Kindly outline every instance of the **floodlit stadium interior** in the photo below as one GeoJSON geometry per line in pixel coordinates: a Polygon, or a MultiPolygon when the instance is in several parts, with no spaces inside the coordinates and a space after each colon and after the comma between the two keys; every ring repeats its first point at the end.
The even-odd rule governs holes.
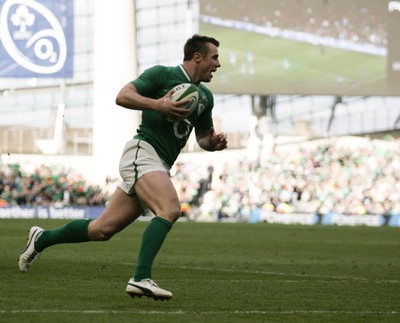
{"type": "MultiPolygon", "coordinates": [[[[184,206],[182,210],[187,216],[206,217],[212,214],[219,217],[249,219],[254,205],[282,213],[326,213],[335,209],[337,213],[387,215],[400,213],[400,196],[390,188],[400,188],[400,82],[395,77],[390,92],[369,92],[339,93],[337,89],[328,94],[325,88],[318,93],[316,84],[303,93],[278,91],[271,92],[268,82],[274,83],[273,77],[269,77],[267,64],[263,77],[270,78],[263,88],[262,80],[257,85],[257,93],[233,90],[219,91],[232,74],[223,71],[215,89],[214,119],[217,130],[227,133],[230,149],[216,153],[203,153],[191,137],[173,171],[175,184],[184,206]]],[[[212,0],[117,0],[110,6],[107,1],[73,0],[73,17],[72,75],[66,77],[8,76],[5,64],[0,65],[0,202],[4,205],[104,205],[119,179],[118,162],[125,142],[133,136],[140,120],[140,113],[122,109],[115,104],[115,97],[120,88],[150,66],[157,64],[175,66],[183,60],[182,47],[188,37],[209,29],[215,19],[242,19],[239,11],[226,12],[224,17],[217,12],[220,5],[243,6],[245,0],[220,1],[212,0]],[[12,198],[11,189],[32,174],[61,183],[68,182],[68,191],[57,186],[57,199],[40,189],[40,198],[25,195],[12,198]],[[90,193],[78,195],[85,187],[90,187],[90,193]],[[6,192],[7,181],[15,182],[6,192]]],[[[269,25],[258,16],[254,20],[269,27],[280,22],[282,1],[270,1],[272,10],[269,25]]],[[[221,61],[234,66],[240,54],[233,55],[235,48],[224,49],[224,37],[221,41],[221,61]]],[[[364,27],[363,32],[377,32],[370,40],[381,49],[387,45],[375,29],[364,27]]],[[[288,70],[296,61],[294,52],[282,61],[282,68],[288,70]]],[[[243,73],[254,73],[248,65],[259,57],[248,52],[246,70],[240,64],[243,73]]],[[[303,1],[309,8],[322,4],[321,0],[303,1]]],[[[392,47],[396,59],[400,62],[400,44],[392,47]]],[[[250,15],[243,18],[247,27],[254,27],[250,15]]],[[[286,21],[280,28],[287,30],[291,25],[286,21]]],[[[303,32],[297,29],[289,41],[303,32]]],[[[361,76],[368,78],[373,71],[368,70],[361,76]]],[[[279,34],[276,27],[265,31],[279,34]]],[[[324,55],[332,49],[328,46],[323,49],[324,55]]],[[[233,80],[234,88],[243,85],[233,80]]],[[[329,37],[321,32],[318,39],[329,37]]],[[[237,44],[239,49],[243,40],[238,39],[237,44]]],[[[384,21],[379,28],[388,28],[384,21]]],[[[343,46],[352,46],[347,39],[343,46]]],[[[218,35],[226,35],[219,28],[218,35]]]]}

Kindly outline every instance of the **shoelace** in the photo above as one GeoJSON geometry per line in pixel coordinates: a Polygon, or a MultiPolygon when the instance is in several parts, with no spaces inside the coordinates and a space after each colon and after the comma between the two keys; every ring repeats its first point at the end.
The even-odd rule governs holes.
{"type": "Polygon", "coordinates": [[[144,279],[141,281],[146,282],[155,287],[159,287],[158,286],[153,280],[149,279],[144,279]]]}

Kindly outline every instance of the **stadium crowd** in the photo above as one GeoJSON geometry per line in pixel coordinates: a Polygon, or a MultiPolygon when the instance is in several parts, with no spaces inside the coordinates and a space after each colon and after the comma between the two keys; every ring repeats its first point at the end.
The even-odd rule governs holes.
{"type": "Polygon", "coordinates": [[[238,159],[226,164],[218,174],[212,174],[212,167],[207,167],[202,176],[199,176],[200,165],[179,165],[175,179],[186,212],[191,216],[206,216],[235,217],[241,219],[249,218],[254,210],[263,210],[281,213],[313,213],[324,214],[330,212],[345,214],[400,214],[400,145],[396,140],[384,141],[368,141],[360,145],[349,145],[345,140],[332,140],[315,146],[311,144],[305,145],[295,150],[287,150],[277,151],[261,164],[238,159]]]}
{"type": "MultiPolygon", "coordinates": [[[[182,213],[189,218],[204,217],[229,217],[245,220],[255,209],[271,211],[279,213],[320,213],[335,212],[343,214],[382,214],[387,215],[400,213],[400,143],[393,139],[386,141],[372,141],[359,145],[348,145],[345,140],[331,139],[322,143],[314,144],[310,143],[287,150],[277,150],[261,163],[247,160],[242,156],[216,167],[218,160],[213,164],[203,164],[198,161],[179,162],[172,168],[172,178],[182,202],[182,213]]],[[[107,179],[104,188],[88,184],[84,177],[62,168],[41,166],[29,175],[18,164],[13,165],[1,165],[0,176],[0,206],[85,206],[104,205],[108,200],[111,186],[115,186],[117,182],[107,179]]]]}
{"type": "MultiPolygon", "coordinates": [[[[36,168],[33,172],[29,172],[18,164],[10,164],[8,165],[0,163],[0,206],[54,206],[58,207],[69,206],[87,206],[104,205],[108,200],[108,192],[98,186],[89,185],[82,174],[78,174],[68,169],[56,166],[50,167],[43,165],[36,168]]],[[[107,184],[110,179],[106,179],[107,184]]]]}

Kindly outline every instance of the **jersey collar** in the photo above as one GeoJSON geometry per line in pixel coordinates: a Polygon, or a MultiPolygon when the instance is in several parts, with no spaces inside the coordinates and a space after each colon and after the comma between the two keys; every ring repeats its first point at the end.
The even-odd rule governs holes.
{"type": "Polygon", "coordinates": [[[189,82],[192,82],[191,78],[181,63],[179,66],[182,72],[186,77],[189,82]]]}

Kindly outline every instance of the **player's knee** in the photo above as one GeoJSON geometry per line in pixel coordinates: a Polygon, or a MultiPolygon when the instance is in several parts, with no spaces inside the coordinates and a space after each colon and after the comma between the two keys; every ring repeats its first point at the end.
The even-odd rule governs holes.
{"type": "Polygon", "coordinates": [[[163,213],[163,217],[165,218],[172,223],[176,222],[179,218],[181,215],[181,209],[180,204],[176,204],[178,205],[172,205],[163,213]]]}
{"type": "Polygon", "coordinates": [[[93,241],[108,241],[113,235],[113,233],[105,230],[102,228],[97,227],[95,226],[91,226],[93,227],[89,227],[88,234],[90,240],[93,241]]]}

